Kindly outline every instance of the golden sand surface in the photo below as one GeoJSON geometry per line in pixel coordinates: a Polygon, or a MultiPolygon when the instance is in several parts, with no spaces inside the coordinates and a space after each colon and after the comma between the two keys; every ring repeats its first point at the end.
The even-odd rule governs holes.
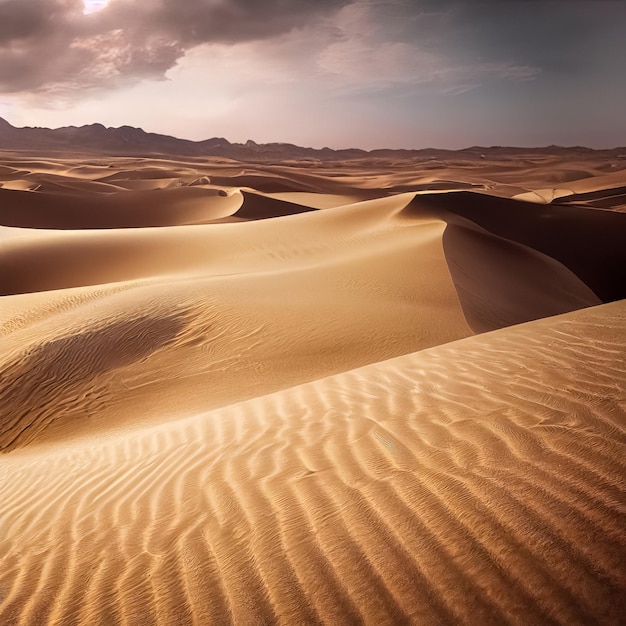
{"type": "Polygon", "coordinates": [[[626,164],[546,157],[472,161],[296,163],[259,164],[210,159],[33,156],[3,152],[0,160],[0,625],[138,624],[622,624],[626,613],[626,208],[626,164]]]}

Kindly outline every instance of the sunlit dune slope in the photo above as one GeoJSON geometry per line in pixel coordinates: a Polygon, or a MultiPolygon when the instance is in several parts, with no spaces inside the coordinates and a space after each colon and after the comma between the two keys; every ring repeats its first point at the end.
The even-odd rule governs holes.
{"type": "Polygon", "coordinates": [[[516,195],[517,199],[533,202],[546,203],[556,202],[561,203],[576,204],[596,208],[609,209],[622,212],[626,209],[626,188],[624,184],[626,177],[623,170],[593,175],[589,172],[586,176],[576,177],[565,184],[554,187],[536,189],[516,195]]]}
{"type": "MultiPolygon", "coordinates": [[[[7,240],[0,257],[5,261],[0,284],[5,293],[24,293],[4,301],[5,350],[0,362],[5,373],[2,449],[8,450],[40,440],[149,420],[169,419],[174,414],[216,407],[481,332],[600,303],[594,293],[560,263],[527,247],[492,235],[472,224],[447,224],[423,204],[427,197],[404,194],[328,209],[245,223],[149,229],[78,231],[26,231],[7,240]],[[79,399],[67,405],[66,395],[79,399]]],[[[288,212],[294,207],[278,199],[262,198],[261,209],[288,212]]],[[[262,197],[246,192],[243,203],[255,203],[262,197]]]]}
{"type": "Polygon", "coordinates": [[[77,288],[7,297],[2,321],[5,349],[0,361],[5,375],[2,448],[12,448],[47,436],[150,419],[168,419],[174,413],[221,405],[470,335],[441,245],[445,223],[427,216],[396,217],[412,196],[371,201],[332,212],[315,212],[246,224],[80,233],[37,233],[31,238],[9,240],[6,245],[23,254],[15,262],[22,289],[63,287],[57,281],[108,283],[115,278],[128,280],[90,288],[77,288]],[[114,255],[105,245],[116,245],[114,255]],[[77,400],[67,405],[66,395],[77,400]]]}
{"type": "MultiPolygon", "coordinates": [[[[504,623],[619,624],[624,614],[626,548],[623,479],[626,448],[626,305],[620,302],[470,338],[158,426],[104,435],[97,433],[54,445],[31,446],[0,456],[1,525],[0,621],[5,624],[160,623],[343,623],[500,624],[504,623]]],[[[179,323],[171,319],[151,328],[145,343],[164,345],[179,323]]],[[[143,359],[146,352],[135,344],[132,358],[143,359]]],[[[100,363],[97,377],[112,363],[100,363]]]]}

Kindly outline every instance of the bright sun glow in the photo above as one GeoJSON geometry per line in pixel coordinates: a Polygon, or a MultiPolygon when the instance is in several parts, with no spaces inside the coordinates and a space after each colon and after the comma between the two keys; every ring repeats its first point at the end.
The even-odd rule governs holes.
{"type": "Polygon", "coordinates": [[[109,0],[83,0],[84,8],[83,14],[87,14],[94,13],[101,10],[108,4],[109,0]]]}

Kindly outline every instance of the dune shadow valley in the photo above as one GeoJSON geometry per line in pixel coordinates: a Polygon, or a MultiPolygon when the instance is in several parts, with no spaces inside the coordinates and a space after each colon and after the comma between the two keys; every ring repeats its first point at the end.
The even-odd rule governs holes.
{"type": "Polygon", "coordinates": [[[132,128],[19,129],[0,122],[0,626],[300,625],[612,625],[626,624],[626,153],[583,148],[336,151],[213,140],[201,143],[154,136],[132,128]]]}

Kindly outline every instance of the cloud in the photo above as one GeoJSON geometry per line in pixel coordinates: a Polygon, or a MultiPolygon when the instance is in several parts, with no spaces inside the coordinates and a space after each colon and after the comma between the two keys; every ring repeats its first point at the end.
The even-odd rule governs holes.
{"type": "Polygon", "coordinates": [[[526,81],[538,76],[543,68],[564,68],[568,63],[570,72],[595,57],[589,51],[602,50],[601,20],[607,21],[608,7],[621,4],[604,0],[547,0],[315,0],[112,0],[100,11],[85,15],[82,0],[0,0],[0,93],[26,96],[50,103],[74,100],[96,90],[112,90],[147,80],[165,80],[175,75],[178,66],[200,49],[203,67],[198,66],[198,74],[210,75],[218,65],[221,73],[231,63],[233,73],[250,78],[246,63],[275,82],[317,81],[321,90],[362,93],[419,86],[447,94],[461,94],[488,81],[526,81]]]}
{"type": "Polygon", "coordinates": [[[403,8],[398,0],[375,1],[357,0],[330,15],[321,16],[304,26],[262,41],[206,44],[190,50],[166,76],[173,81],[203,76],[202,84],[236,97],[280,86],[283,94],[288,88],[315,91],[322,97],[332,98],[338,95],[377,93],[420,86],[434,89],[443,94],[457,94],[475,87],[483,80],[527,80],[538,75],[539,69],[504,61],[473,61],[446,53],[445,49],[423,46],[415,43],[412,35],[404,42],[400,32],[406,21],[398,18],[397,11],[403,8]]]}
{"type": "Polygon", "coordinates": [[[138,35],[148,32],[156,32],[173,39],[185,48],[208,42],[237,42],[263,39],[281,34],[299,25],[306,24],[309,19],[341,7],[346,2],[339,0],[291,0],[287,2],[282,0],[206,0],[113,0],[103,15],[104,22],[109,21],[114,27],[123,24],[131,25],[131,29],[138,35]]]}
{"type": "Polygon", "coordinates": [[[233,43],[266,39],[289,31],[315,17],[340,8],[348,0],[292,0],[288,2],[278,0],[113,0],[100,12],[85,15],[82,0],[0,0],[0,92],[15,93],[24,91],[54,93],[99,87],[113,87],[144,78],[161,78],[189,50],[204,43],[233,43]]]}
{"type": "Polygon", "coordinates": [[[474,88],[484,79],[529,80],[541,73],[539,68],[503,60],[493,61],[473,60],[466,55],[451,53],[446,44],[445,34],[451,25],[442,6],[432,13],[430,3],[419,4],[421,10],[407,14],[407,3],[400,0],[388,0],[384,2],[361,0],[342,8],[334,20],[334,38],[319,55],[318,66],[345,88],[379,90],[400,85],[434,85],[443,93],[460,94],[474,88]],[[389,20],[395,12],[396,20],[389,20]]]}

